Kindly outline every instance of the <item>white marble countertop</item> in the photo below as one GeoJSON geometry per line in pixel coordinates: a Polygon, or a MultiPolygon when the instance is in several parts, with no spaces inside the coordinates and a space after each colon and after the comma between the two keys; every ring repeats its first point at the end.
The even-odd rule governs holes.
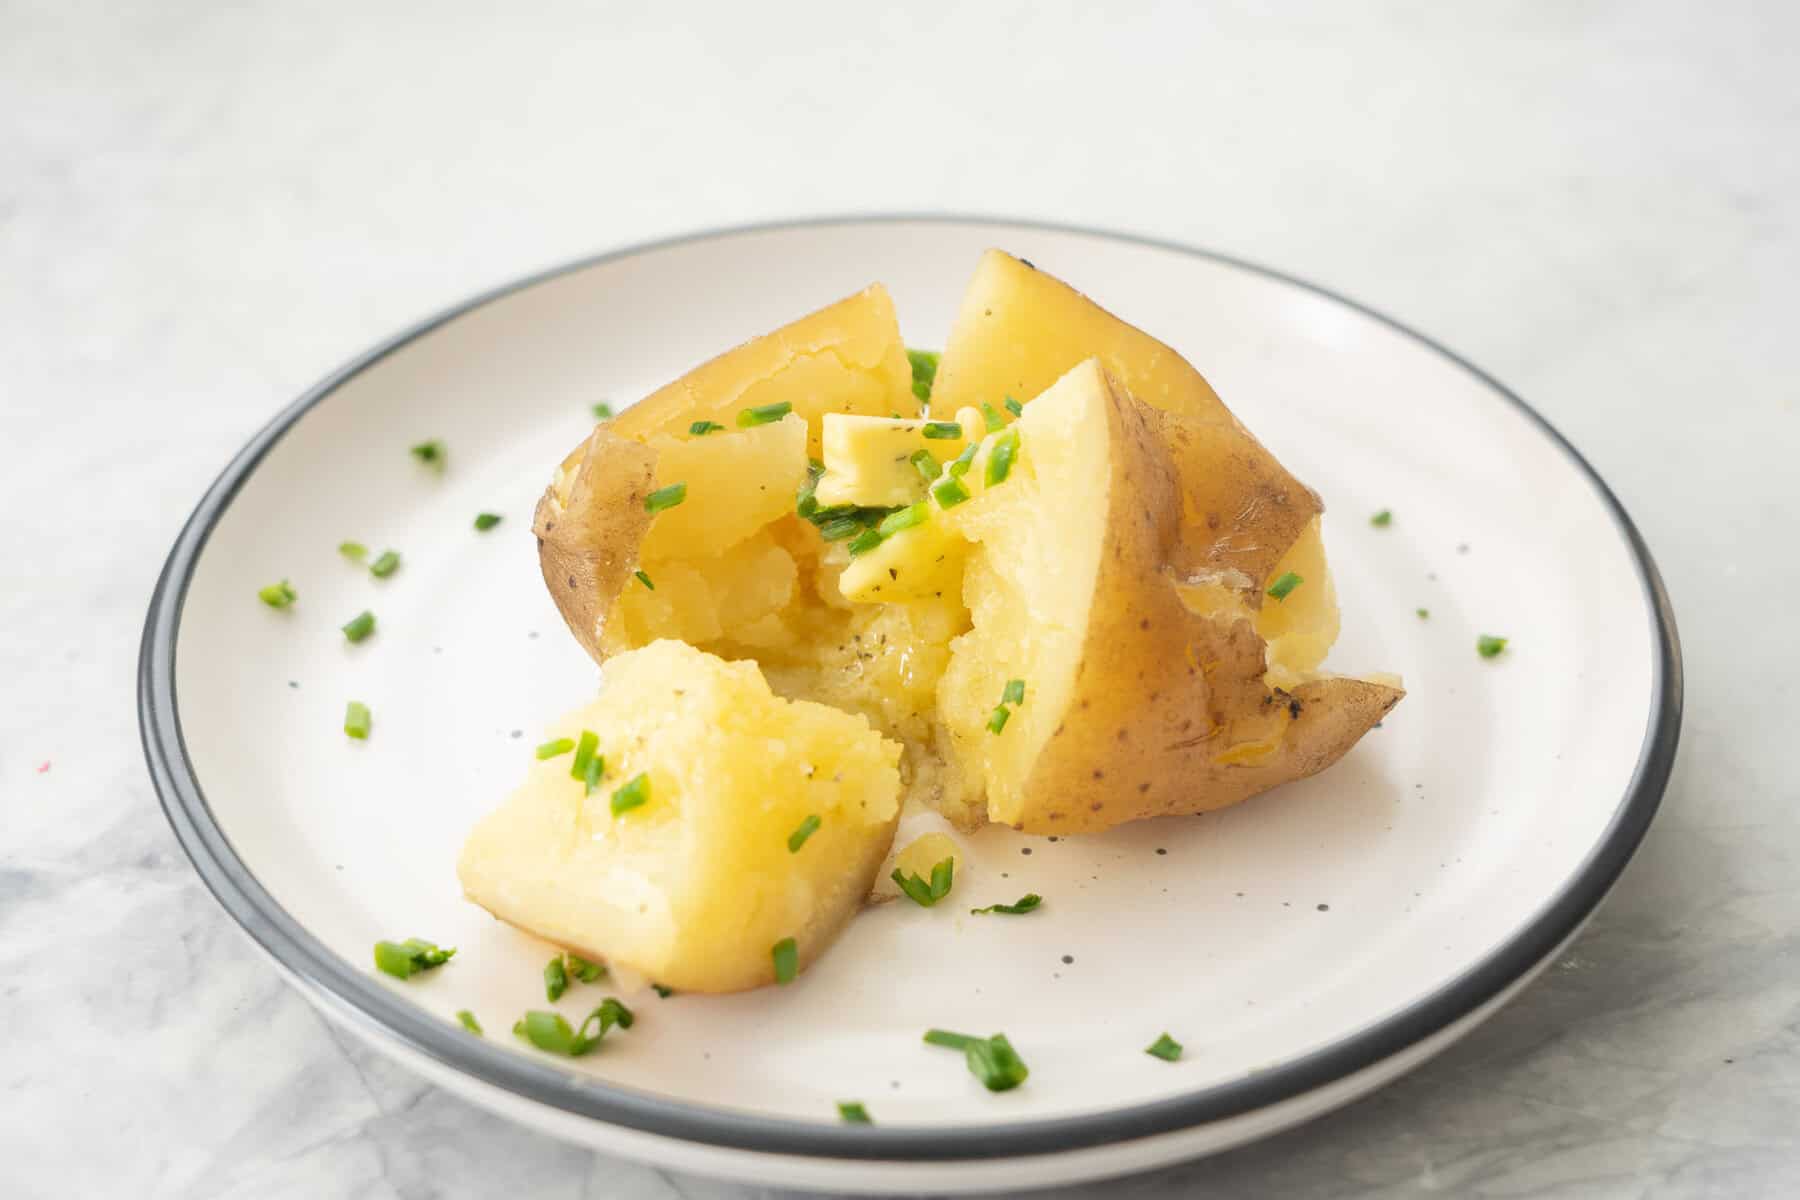
{"type": "Polygon", "coordinates": [[[1279,27],[1224,9],[1132,17],[1113,4],[1070,20],[1041,5],[905,5],[874,21],[841,4],[726,6],[673,19],[660,5],[539,7],[502,18],[460,6],[118,5],[0,0],[0,881],[0,1192],[13,1195],[269,1196],[720,1196],[743,1191],[599,1158],[500,1122],[372,1055],[329,1027],[257,957],[190,871],[156,807],[136,739],[132,681],[142,612],[167,546],[213,474],[274,409],[351,354],[425,313],[510,276],[588,252],[697,228],[816,213],[928,210],[1036,217],[1133,230],[1221,249],[1319,280],[1423,329],[1511,383],[1583,449],[1638,520],[1670,584],[1686,649],[1688,706],[1681,757],[1660,817],[1619,887],[1573,950],[1503,1014],[1424,1070],[1330,1118],[1224,1156],[1083,1195],[1771,1196],[1800,1194],[1800,772],[1780,762],[1794,735],[1800,417],[1792,358],[1800,291],[1800,112],[1792,67],[1800,10],[1785,4],[1465,5],[1319,3],[1279,27]]]}

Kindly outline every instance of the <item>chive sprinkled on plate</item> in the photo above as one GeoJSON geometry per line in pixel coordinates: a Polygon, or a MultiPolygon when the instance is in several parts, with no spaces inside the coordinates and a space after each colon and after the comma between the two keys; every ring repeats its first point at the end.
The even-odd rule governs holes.
{"type": "Polygon", "coordinates": [[[1483,634],[1478,637],[1476,645],[1477,651],[1481,657],[1491,659],[1496,657],[1506,650],[1509,638],[1483,634]]]}
{"type": "Polygon", "coordinates": [[[447,460],[447,448],[444,442],[438,439],[432,439],[415,445],[410,448],[410,454],[421,463],[441,469],[447,460]]]}
{"type": "Polygon", "coordinates": [[[883,535],[878,528],[865,529],[849,544],[848,551],[853,558],[874,549],[881,544],[884,539],[883,535]]]}
{"type": "Polygon", "coordinates": [[[699,420],[691,423],[688,430],[689,434],[696,437],[706,436],[711,433],[724,430],[726,426],[710,420],[699,420]]]}
{"type": "Polygon", "coordinates": [[[536,747],[535,754],[536,758],[541,761],[566,753],[575,748],[576,743],[570,738],[564,737],[543,743],[536,747]]]}
{"type": "Polygon", "coordinates": [[[921,501],[896,510],[883,519],[877,527],[878,531],[884,538],[921,524],[929,519],[930,512],[929,507],[921,501]]]}
{"type": "Polygon", "coordinates": [[[1416,616],[1421,620],[1429,618],[1430,614],[1429,609],[1421,607],[1415,610],[1416,616]]]}
{"type": "Polygon", "coordinates": [[[797,853],[814,832],[821,828],[822,820],[818,814],[808,814],[787,838],[787,847],[791,853],[797,853]]]}
{"type": "Polygon", "coordinates": [[[1022,404],[1013,397],[1009,395],[1004,398],[1004,406],[1013,416],[1017,417],[1022,415],[1022,404]]]}
{"type": "Polygon", "coordinates": [[[456,1013],[456,1017],[464,1029],[477,1036],[484,1036],[484,1030],[471,1011],[463,1008],[456,1013]]]}
{"type": "Polygon", "coordinates": [[[503,520],[502,515],[489,512],[482,512],[475,517],[473,524],[474,529],[481,532],[485,532],[491,530],[503,520]]]}
{"type": "Polygon", "coordinates": [[[790,936],[775,943],[770,949],[776,984],[784,985],[790,983],[798,976],[798,953],[796,939],[790,936]]]}
{"type": "Polygon", "coordinates": [[[639,569],[634,571],[634,577],[647,589],[654,592],[656,588],[652,579],[645,570],[639,569]]]}
{"type": "Polygon", "coordinates": [[[297,597],[297,593],[285,578],[277,583],[265,586],[258,590],[258,598],[267,606],[278,609],[285,609],[292,605],[297,597]]]}
{"type": "Polygon", "coordinates": [[[609,974],[606,964],[593,962],[571,952],[565,955],[568,973],[577,980],[583,983],[593,983],[609,974]]]}
{"type": "Polygon", "coordinates": [[[1375,527],[1388,527],[1392,522],[1392,514],[1390,510],[1384,509],[1377,512],[1370,517],[1370,524],[1375,527]]]}
{"type": "Polygon", "coordinates": [[[598,420],[610,420],[615,414],[609,403],[599,402],[591,406],[592,415],[598,420]]]}
{"type": "Polygon", "coordinates": [[[985,477],[988,486],[994,486],[1005,481],[1008,477],[1018,449],[1018,435],[1015,428],[997,439],[989,453],[986,466],[985,477]]]}
{"type": "Polygon", "coordinates": [[[957,440],[963,436],[962,426],[956,422],[931,421],[926,423],[922,429],[922,436],[929,440],[957,440]]]}
{"type": "Polygon", "coordinates": [[[649,802],[651,795],[651,783],[647,774],[641,772],[612,793],[610,804],[612,813],[615,817],[634,809],[641,807],[649,802]]]}
{"type": "Polygon", "coordinates": [[[954,476],[949,476],[939,481],[931,487],[931,493],[938,502],[941,509],[950,509],[968,500],[970,496],[967,486],[954,476]]]}
{"type": "Polygon", "coordinates": [[[653,991],[661,998],[665,999],[671,997],[675,994],[674,989],[658,983],[652,983],[651,986],[653,991]]]}
{"type": "Polygon", "coordinates": [[[421,972],[443,966],[455,953],[455,948],[441,948],[429,941],[417,938],[409,938],[403,942],[379,941],[374,944],[374,962],[378,969],[394,977],[404,979],[421,972]]]}
{"type": "Polygon", "coordinates": [[[656,514],[680,505],[686,499],[687,485],[684,480],[655,490],[647,495],[644,502],[645,510],[652,514],[656,514]]]}
{"type": "Polygon", "coordinates": [[[365,639],[375,630],[376,620],[372,612],[365,610],[340,628],[348,640],[353,643],[359,643],[365,639]]]}
{"type": "Polygon", "coordinates": [[[1024,1082],[1029,1074],[1028,1068],[1004,1035],[998,1033],[986,1039],[934,1029],[923,1035],[926,1043],[947,1048],[963,1050],[969,1071],[990,1091],[999,1092],[1009,1090],[1024,1082]]]}
{"type": "Polygon", "coordinates": [[[1282,601],[1299,586],[1304,582],[1303,578],[1292,570],[1284,573],[1271,584],[1266,592],[1268,596],[1278,601],[1282,601]]]}
{"type": "Polygon", "coordinates": [[[929,880],[923,879],[916,873],[906,873],[897,867],[890,876],[904,894],[922,907],[932,907],[941,899],[948,895],[953,885],[955,860],[951,857],[941,860],[932,867],[929,880]]]}
{"type": "Polygon", "coordinates": [[[1168,1033],[1164,1031],[1153,1044],[1146,1048],[1145,1053],[1168,1062],[1175,1062],[1180,1058],[1183,1048],[1181,1044],[1173,1039],[1168,1033]]]}
{"type": "Polygon", "coordinates": [[[863,1103],[854,1101],[839,1101],[836,1106],[841,1120],[848,1124],[873,1124],[872,1119],[863,1103]]]}
{"type": "Polygon", "coordinates": [[[908,460],[926,483],[930,485],[937,477],[940,470],[937,460],[928,450],[920,449],[909,456],[908,460]]]}
{"type": "Polygon", "coordinates": [[[550,960],[543,969],[543,976],[547,1000],[552,1003],[560,999],[567,989],[569,981],[562,957],[558,955],[550,960]]]}
{"type": "Polygon", "coordinates": [[[1038,909],[1042,904],[1042,897],[1035,893],[1028,893],[1012,904],[995,904],[980,908],[971,908],[971,915],[1001,914],[1010,915],[1026,915],[1038,909]]]}
{"type": "Polygon", "coordinates": [[[635,1018],[629,1009],[615,998],[608,997],[584,1019],[578,1029],[559,1013],[537,1010],[529,1011],[513,1027],[514,1034],[524,1038],[537,1048],[547,1052],[576,1057],[589,1053],[612,1028],[629,1029],[635,1018]],[[590,1035],[590,1027],[597,1027],[590,1035]]]}
{"type": "Polygon", "coordinates": [[[1011,711],[1004,704],[994,707],[986,724],[987,729],[995,735],[1001,734],[1010,718],[1011,711]]]}
{"type": "Polygon", "coordinates": [[[598,735],[590,730],[584,730],[580,733],[569,775],[576,780],[584,780],[589,763],[594,759],[598,746],[598,735]]]}
{"type": "Polygon", "coordinates": [[[355,541],[344,541],[339,544],[338,552],[348,560],[360,563],[366,559],[368,552],[366,545],[355,541]]]}
{"type": "Polygon", "coordinates": [[[353,739],[364,740],[368,738],[371,727],[371,711],[364,703],[352,700],[347,704],[343,727],[344,733],[353,739]]]}
{"type": "Polygon", "coordinates": [[[370,574],[377,578],[385,578],[392,575],[401,565],[401,557],[398,552],[388,549],[378,556],[370,566],[370,574]]]}
{"type": "Polygon", "coordinates": [[[793,411],[792,402],[783,401],[744,409],[736,415],[736,422],[739,427],[746,428],[777,422],[793,411]]]}

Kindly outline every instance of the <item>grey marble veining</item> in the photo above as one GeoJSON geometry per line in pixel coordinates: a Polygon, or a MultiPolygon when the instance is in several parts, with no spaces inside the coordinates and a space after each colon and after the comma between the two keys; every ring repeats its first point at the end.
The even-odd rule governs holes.
{"type": "Polygon", "coordinates": [[[1660,819],[1612,898],[1566,957],[1496,1019],[1415,1075],[1312,1125],[1207,1161],[1057,1196],[1756,1197],[1800,1194],[1800,773],[1793,767],[1800,427],[1792,352],[1800,294],[1800,92],[1794,84],[1800,13],[1792,4],[1289,5],[1281,25],[1231,9],[913,5],[865,18],[840,5],[721,6],[671,19],[659,6],[409,7],[0,0],[0,1030],[0,1194],[175,1197],[741,1197],[761,1193],[603,1159],[493,1119],[335,1033],[259,960],[195,879],[157,811],[136,743],[132,680],[141,613],[167,545],[216,469],[275,408],[350,354],[427,311],[533,266],[691,228],[816,212],[927,209],[1033,216],[1126,228],[1209,245],[1316,278],[1422,327],[1518,388],[1586,452],[1638,519],[1668,578],[1688,655],[1688,707],[1682,755],[1660,819]]]}

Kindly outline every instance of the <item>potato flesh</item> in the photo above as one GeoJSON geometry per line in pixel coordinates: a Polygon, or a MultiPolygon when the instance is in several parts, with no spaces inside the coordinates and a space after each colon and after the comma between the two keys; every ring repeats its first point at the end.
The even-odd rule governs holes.
{"type": "Polygon", "coordinates": [[[697,437],[657,435],[647,442],[656,456],[655,472],[658,489],[684,483],[686,499],[656,515],[640,547],[641,560],[648,565],[679,558],[709,558],[725,552],[793,510],[795,493],[806,477],[808,429],[803,418],[791,414],[779,421],[742,430],[734,428],[697,437]]]}
{"type": "Polygon", "coordinates": [[[607,777],[591,796],[571,774],[568,754],[532,765],[526,782],[470,835],[458,867],[465,893],[500,918],[585,956],[626,964],[679,991],[732,991],[772,982],[771,946],[786,936],[797,938],[802,961],[810,961],[861,904],[892,839],[899,812],[898,745],[878,735],[865,720],[824,706],[784,701],[773,694],[752,662],[729,663],[676,642],[663,641],[608,659],[599,698],[555,723],[546,736],[577,739],[584,729],[598,733],[607,777]],[[615,817],[609,805],[613,791],[642,771],[651,781],[650,803],[615,817]],[[811,815],[821,822],[798,851],[790,851],[787,838],[811,815]]]}
{"type": "Polygon", "coordinates": [[[1326,561],[1319,518],[1315,517],[1271,572],[1271,583],[1291,572],[1303,581],[1279,601],[1265,595],[1255,619],[1257,632],[1267,643],[1268,685],[1289,690],[1316,674],[1340,632],[1340,617],[1335,588],[1326,561]]]}

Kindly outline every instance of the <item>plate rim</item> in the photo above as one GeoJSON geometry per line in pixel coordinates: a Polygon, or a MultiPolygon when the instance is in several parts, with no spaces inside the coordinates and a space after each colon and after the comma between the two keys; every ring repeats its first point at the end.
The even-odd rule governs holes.
{"type": "Polygon", "coordinates": [[[823,1158],[925,1162],[1020,1157],[1115,1144],[1203,1125],[1298,1097],[1380,1061],[1457,1022],[1526,974],[1591,915],[1635,852],[1658,809],[1676,757],[1683,707],[1683,666],[1672,604],[1648,547],[1623,506],[1596,470],[1564,436],[1522,398],[1467,359],[1391,316],[1309,280],[1240,257],[1158,237],[1077,224],[976,214],[898,212],[825,215],[707,228],[588,255],[512,279],[428,316],[349,360],[283,408],[237,452],[203,495],[179,533],[152,591],[140,644],[136,691],[140,736],[155,792],[180,845],[211,894],[265,953],[373,1032],[514,1096],[600,1121],[687,1142],[754,1152],[823,1158]],[[210,534],[261,461],[305,414],[363,371],[463,315],[536,285],[616,260],[695,243],[754,234],[843,226],[912,224],[969,225],[1082,235],[1203,259],[1287,284],[1373,319],[1466,372],[1528,419],[1591,485],[1629,550],[1652,621],[1653,651],[1650,716],[1631,779],[1604,830],[1562,889],[1488,955],[1438,988],[1347,1036],[1268,1070],[1181,1094],[1100,1112],[963,1128],[837,1125],[697,1105],[595,1079],[475,1038],[406,1000],[324,946],[263,889],[214,819],[186,749],[175,686],[177,635],[189,585],[210,534]]]}

